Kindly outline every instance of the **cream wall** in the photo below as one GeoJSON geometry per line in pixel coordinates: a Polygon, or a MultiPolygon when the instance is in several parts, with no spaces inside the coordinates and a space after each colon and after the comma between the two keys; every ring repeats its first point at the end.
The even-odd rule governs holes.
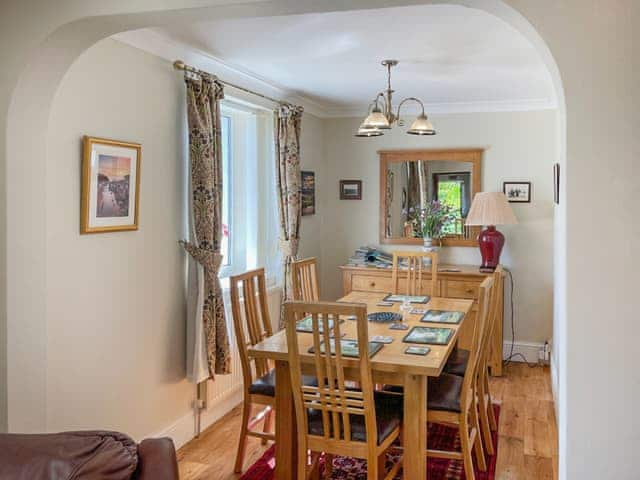
{"type": "Polygon", "coordinates": [[[183,236],[184,182],[182,81],[167,62],[107,38],[87,50],[70,69],[54,99],[48,136],[46,245],[47,249],[47,287],[46,307],[47,329],[47,431],[102,427],[126,431],[137,438],[156,431],[190,411],[194,389],[185,379],[185,337],[184,254],[176,241],[183,236]],[[78,234],[81,144],[83,134],[142,143],[139,231],[83,235],[78,234]]]}
{"type": "MultiPolygon", "coordinates": [[[[331,212],[328,207],[327,200],[332,183],[327,177],[325,153],[327,121],[306,113],[303,116],[301,131],[301,169],[315,171],[316,189],[316,214],[302,217],[300,228],[301,236],[299,258],[317,257],[321,260],[323,253],[323,247],[325,219],[331,216],[331,212]]],[[[320,274],[325,269],[323,262],[319,261],[320,274]]],[[[320,294],[324,295],[322,284],[320,294]]]]}
{"type": "MultiPolygon", "coordinates": [[[[379,243],[379,158],[376,152],[381,149],[450,148],[480,147],[486,149],[482,163],[482,186],[485,191],[501,191],[503,180],[527,180],[532,182],[532,202],[528,204],[511,204],[520,224],[498,228],[506,235],[506,243],[501,260],[513,273],[515,283],[514,296],[516,316],[516,342],[543,342],[552,336],[553,312],[553,203],[552,164],[557,161],[556,111],[431,115],[438,134],[432,137],[418,137],[405,134],[403,128],[394,128],[383,136],[372,138],[357,138],[353,136],[361,118],[327,119],[326,134],[326,151],[328,170],[328,211],[322,260],[325,265],[323,285],[328,296],[335,298],[341,294],[341,281],[338,266],[344,264],[357,246],[379,243]],[[363,199],[359,201],[338,200],[338,179],[363,179],[363,199]]],[[[479,265],[481,260],[478,248],[446,247],[440,254],[443,262],[479,265]]],[[[510,340],[511,331],[509,315],[505,315],[505,340],[510,340]]],[[[381,247],[388,250],[406,247],[387,245],[381,247]]]]}

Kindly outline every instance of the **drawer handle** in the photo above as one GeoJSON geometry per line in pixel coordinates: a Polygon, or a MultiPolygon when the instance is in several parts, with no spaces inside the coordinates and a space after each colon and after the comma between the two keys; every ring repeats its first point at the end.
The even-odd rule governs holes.
{"type": "Polygon", "coordinates": [[[469,294],[472,294],[474,292],[472,288],[468,288],[470,289],[466,289],[465,292],[469,294]]]}
{"type": "Polygon", "coordinates": [[[375,287],[376,285],[376,283],[374,282],[370,282],[370,287],[375,287]]]}

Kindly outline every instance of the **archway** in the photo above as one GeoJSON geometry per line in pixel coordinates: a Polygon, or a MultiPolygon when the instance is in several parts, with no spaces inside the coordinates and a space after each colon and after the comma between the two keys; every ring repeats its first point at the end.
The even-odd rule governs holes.
{"type": "MultiPolygon", "coordinates": [[[[12,252],[6,259],[7,341],[6,364],[11,366],[7,373],[7,423],[10,430],[41,431],[46,429],[46,391],[47,337],[46,324],[47,310],[46,259],[49,254],[42,228],[47,222],[46,172],[47,166],[47,147],[46,142],[50,107],[57,88],[69,67],[84,50],[98,41],[119,32],[177,21],[185,22],[223,16],[283,15],[344,9],[360,9],[432,3],[450,3],[484,10],[504,20],[531,41],[548,67],[555,87],[562,118],[559,137],[562,141],[558,158],[565,159],[564,93],[558,68],[546,43],[524,16],[501,0],[488,0],[480,2],[459,0],[441,1],[382,1],[375,4],[360,0],[322,5],[282,1],[259,2],[252,5],[212,6],[204,8],[121,14],[117,9],[98,16],[74,21],[63,25],[47,38],[24,70],[11,98],[6,131],[7,212],[6,217],[6,252],[12,252]]],[[[564,296],[564,234],[556,235],[556,303],[555,322],[558,328],[563,328],[565,314],[559,307],[564,296]]],[[[556,229],[564,228],[566,212],[563,206],[556,210],[556,229]]],[[[565,349],[561,343],[555,347],[561,354],[565,349]]],[[[566,337],[560,330],[556,338],[566,337]]],[[[565,362],[559,357],[560,366],[565,362]]]]}

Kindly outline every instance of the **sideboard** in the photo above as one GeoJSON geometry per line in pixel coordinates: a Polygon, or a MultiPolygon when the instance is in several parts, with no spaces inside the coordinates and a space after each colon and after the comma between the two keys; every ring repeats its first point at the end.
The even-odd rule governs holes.
{"type": "MultiPolygon", "coordinates": [[[[443,297],[473,299],[474,303],[472,310],[465,322],[459,338],[459,346],[466,349],[470,349],[478,306],[478,295],[479,285],[488,274],[479,272],[478,266],[460,265],[440,265],[438,271],[439,295],[443,297]]],[[[386,269],[346,265],[341,267],[343,278],[343,294],[346,295],[352,291],[392,292],[392,274],[391,269],[386,269]]],[[[491,352],[489,363],[492,375],[497,376],[502,375],[503,336],[504,282],[500,282],[500,289],[498,315],[494,335],[491,341],[491,352]]],[[[421,293],[426,294],[430,292],[430,275],[428,271],[424,277],[423,285],[426,291],[421,293]]],[[[406,276],[406,272],[399,271],[400,283],[406,276]]]]}

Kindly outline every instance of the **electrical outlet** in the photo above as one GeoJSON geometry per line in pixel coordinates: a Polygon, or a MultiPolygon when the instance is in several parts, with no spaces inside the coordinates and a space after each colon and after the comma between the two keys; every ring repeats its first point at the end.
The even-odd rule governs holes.
{"type": "Polygon", "coordinates": [[[545,342],[544,346],[538,350],[538,363],[542,365],[548,365],[550,362],[550,357],[551,353],[550,346],[549,342],[545,342]]]}

